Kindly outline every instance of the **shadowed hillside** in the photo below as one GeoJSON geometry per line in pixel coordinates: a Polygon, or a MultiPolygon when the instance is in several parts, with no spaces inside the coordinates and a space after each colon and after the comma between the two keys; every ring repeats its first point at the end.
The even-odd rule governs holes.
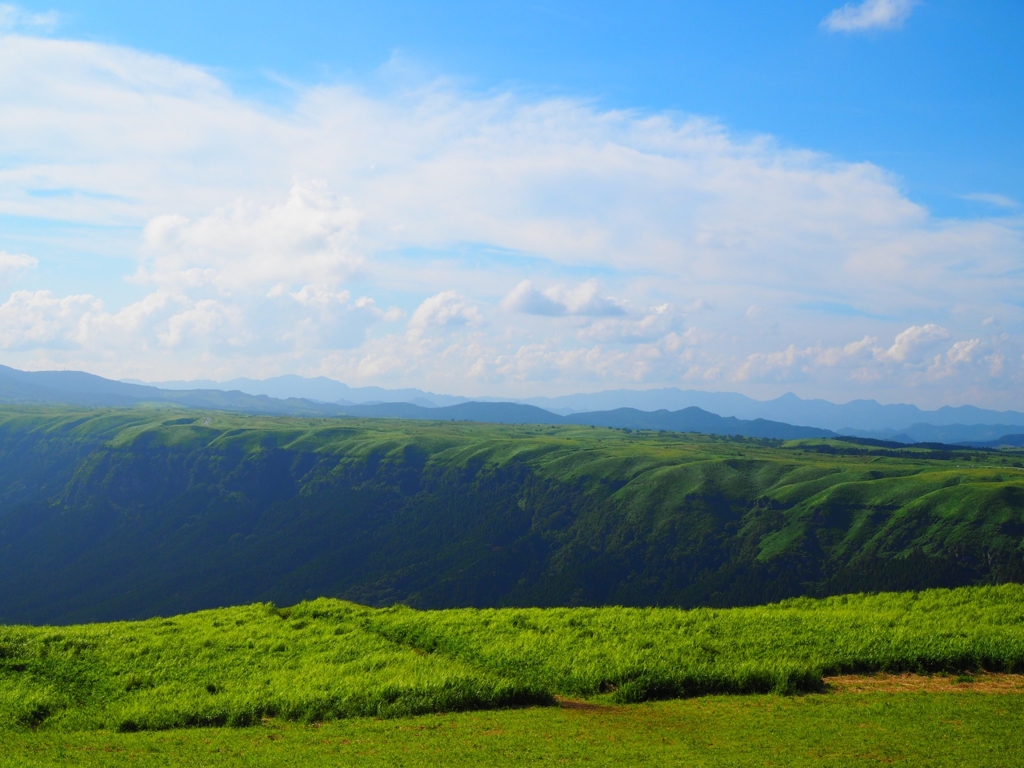
{"type": "Polygon", "coordinates": [[[1024,478],[1018,454],[903,447],[893,449],[872,441],[803,440],[788,443],[571,426],[506,426],[448,422],[275,418],[151,409],[79,411],[25,407],[0,412],[0,621],[37,623],[139,617],[262,600],[283,604],[329,595],[377,606],[399,602],[421,607],[529,605],[734,605],[759,603],[796,595],[915,588],[1022,580],[1021,540],[1024,533],[1024,478]]]}

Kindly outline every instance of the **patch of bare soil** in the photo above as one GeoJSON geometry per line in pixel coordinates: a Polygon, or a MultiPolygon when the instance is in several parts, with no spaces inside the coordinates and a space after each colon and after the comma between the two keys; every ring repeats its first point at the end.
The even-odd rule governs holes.
{"type": "Polygon", "coordinates": [[[983,673],[967,675],[944,675],[888,674],[880,673],[876,675],[849,675],[826,677],[824,681],[828,690],[835,693],[918,692],[971,692],[997,694],[1024,694],[1024,675],[1017,674],[983,673]]]}
{"type": "Polygon", "coordinates": [[[555,696],[556,703],[561,708],[580,711],[603,712],[611,712],[621,710],[621,706],[607,705],[555,696]]]}

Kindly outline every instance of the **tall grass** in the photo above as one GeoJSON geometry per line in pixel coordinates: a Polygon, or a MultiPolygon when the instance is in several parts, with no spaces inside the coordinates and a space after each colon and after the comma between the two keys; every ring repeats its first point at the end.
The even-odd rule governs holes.
{"type": "Polygon", "coordinates": [[[208,611],[168,619],[54,628],[11,627],[0,629],[0,726],[87,728],[105,728],[125,731],[195,726],[246,726],[268,716],[309,722],[357,716],[393,716],[551,702],[551,695],[448,657],[424,655],[363,629],[352,619],[362,611],[347,604],[319,601],[282,612],[265,605],[208,611]]]}
{"type": "Polygon", "coordinates": [[[552,703],[555,695],[590,697],[607,693],[620,702],[721,693],[799,692],[820,689],[823,675],[878,671],[957,672],[969,670],[1024,671],[1024,586],[1009,586],[793,600],[764,607],[714,610],[599,608],[417,611],[407,608],[371,609],[325,598],[282,610],[262,604],[145,621],[60,627],[0,627],[0,728],[114,729],[124,731],[195,726],[246,726],[268,716],[307,722],[359,716],[391,717],[411,714],[552,703]]]}
{"type": "Polygon", "coordinates": [[[794,692],[820,689],[823,676],[843,673],[960,671],[965,670],[1024,671],[1024,586],[1006,586],[889,594],[844,596],[820,600],[800,598],[773,605],[749,608],[680,610],[648,608],[450,610],[421,612],[403,608],[386,609],[367,614],[367,625],[392,641],[445,655],[561,694],[589,696],[611,690],[620,702],[717,693],[794,692]]]}

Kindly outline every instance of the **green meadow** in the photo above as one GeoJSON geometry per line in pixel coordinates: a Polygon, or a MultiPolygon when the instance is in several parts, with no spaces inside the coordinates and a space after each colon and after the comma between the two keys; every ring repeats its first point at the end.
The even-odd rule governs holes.
{"type": "Polygon", "coordinates": [[[1024,757],[1024,696],[960,691],[957,686],[979,672],[1024,672],[1024,586],[1004,586],[792,600],[768,606],[726,609],[610,608],[416,610],[405,607],[375,609],[323,598],[283,609],[265,603],[141,621],[54,627],[0,627],[0,765],[509,765],[529,761],[569,764],[856,765],[896,762],[936,765],[1015,765],[1024,757]],[[831,692],[823,677],[840,673],[908,672],[935,676],[939,693],[831,692]]]}
{"type": "Polygon", "coordinates": [[[260,604],[143,621],[59,627],[6,627],[0,630],[0,727],[11,730],[128,732],[192,727],[251,726],[265,719],[309,723],[368,716],[390,718],[429,713],[553,705],[560,697],[622,705],[644,701],[721,694],[792,694],[821,692],[825,675],[883,672],[951,673],[1024,671],[1024,586],[1005,586],[911,593],[849,596],[816,601],[805,598],[762,607],[726,609],[510,609],[419,611],[403,607],[373,609],[324,598],[285,609],[260,604]]]}
{"type": "Polygon", "coordinates": [[[687,766],[732,768],[736,766],[871,766],[886,765],[1015,768],[1024,760],[1024,696],[952,692],[917,694],[811,694],[804,696],[712,697],[583,710],[548,707],[426,715],[397,719],[360,718],[310,725],[272,720],[251,728],[203,728],[150,732],[20,730],[1,733],[0,765],[9,766],[264,766],[280,768],[315,766],[393,766],[397,767],[563,765],[600,766],[687,766]]]}

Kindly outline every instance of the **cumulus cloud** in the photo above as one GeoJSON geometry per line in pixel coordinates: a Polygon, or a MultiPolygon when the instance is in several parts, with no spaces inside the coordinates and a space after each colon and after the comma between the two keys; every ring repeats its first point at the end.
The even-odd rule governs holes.
{"type": "Polygon", "coordinates": [[[835,32],[857,32],[875,29],[889,29],[901,27],[920,0],[864,0],[857,4],[849,3],[831,12],[822,22],[823,28],[835,32]]]}
{"type": "MultiPolygon", "coordinates": [[[[944,354],[936,355],[928,370],[928,374],[933,378],[945,378],[955,374],[957,367],[973,362],[973,355],[981,343],[981,339],[969,339],[954,343],[944,354]]],[[[991,375],[997,375],[1001,367],[1001,363],[990,368],[991,375]]]]}
{"type": "Polygon", "coordinates": [[[949,333],[945,328],[930,323],[922,326],[911,326],[897,335],[892,345],[886,349],[878,349],[875,353],[875,359],[882,361],[890,361],[900,363],[922,362],[928,351],[938,343],[949,338],[949,333]]]}
{"type": "Polygon", "coordinates": [[[103,307],[102,302],[92,295],[72,295],[57,299],[49,290],[37,291],[16,291],[0,308],[0,345],[4,348],[66,347],[77,344],[85,333],[84,325],[90,314],[100,312],[103,307]]]}
{"type": "Polygon", "coordinates": [[[857,378],[864,378],[866,372],[864,366],[872,356],[876,339],[870,336],[865,336],[861,339],[838,346],[824,346],[820,344],[801,348],[791,344],[787,349],[765,353],[753,353],[738,367],[733,376],[734,381],[744,381],[771,376],[780,379],[787,379],[796,368],[804,373],[820,368],[861,368],[857,373],[857,378]]]}
{"type": "Polygon", "coordinates": [[[626,310],[614,298],[599,296],[599,287],[596,279],[591,279],[573,287],[567,287],[560,285],[553,286],[542,291],[538,291],[529,280],[523,280],[506,296],[502,303],[503,307],[508,310],[543,316],[578,315],[599,317],[606,316],[620,316],[626,314],[626,310]]]}
{"type": "MultiPolygon", "coordinates": [[[[925,379],[933,381],[955,375],[959,369],[974,362],[975,354],[983,343],[977,338],[955,342],[943,352],[935,353],[936,348],[944,346],[950,336],[947,330],[933,323],[920,326],[911,326],[898,334],[889,348],[875,346],[876,339],[870,336],[836,347],[811,346],[802,348],[792,345],[783,350],[749,355],[733,376],[735,381],[746,381],[759,378],[772,377],[778,380],[788,380],[795,371],[805,374],[821,368],[847,367],[858,380],[877,380],[885,375],[890,367],[895,365],[913,372],[923,372],[925,379]]],[[[995,376],[1002,372],[1003,355],[997,354],[985,358],[990,364],[990,374],[995,376]]],[[[920,379],[915,375],[906,381],[916,384],[920,379]]]]}
{"type": "Polygon", "coordinates": [[[447,329],[469,325],[479,325],[484,319],[478,308],[454,291],[444,291],[426,299],[415,309],[408,323],[408,332],[414,336],[419,336],[433,329],[447,329]]]}
{"type": "Polygon", "coordinates": [[[0,283],[5,283],[17,274],[29,269],[35,269],[38,265],[38,259],[22,254],[11,254],[0,250],[0,283]]]}
{"type": "Polygon", "coordinates": [[[626,317],[615,317],[597,320],[580,330],[577,335],[581,340],[588,341],[631,343],[651,342],[668,338],[679,324],[679,320],[668,304],[663,304],[651,308],[643,313],[632,314],[626,317]]]}
{"type": "Polygon", "coordinates": [[[211,336],[224,328],[230,322],[232,313],[216,301],[208,299],[199,301],[187,309],[169,318],[165,331],[158,334],[160,342],[169,347],[178,347],[186,338],[193,339],[211,336]]]}
{"type": "MultiPolygon", "coordinates": [[[[320,286],[306,285],[298,291],[288,293],[292,298],[304,306],[322,309],[333,306],[348,304],[351,295],[347,290],[337,291],[330,290],[320,286]]],[[[369,306],[373,300],[359,299],[361,307],[369,306]]]]}

